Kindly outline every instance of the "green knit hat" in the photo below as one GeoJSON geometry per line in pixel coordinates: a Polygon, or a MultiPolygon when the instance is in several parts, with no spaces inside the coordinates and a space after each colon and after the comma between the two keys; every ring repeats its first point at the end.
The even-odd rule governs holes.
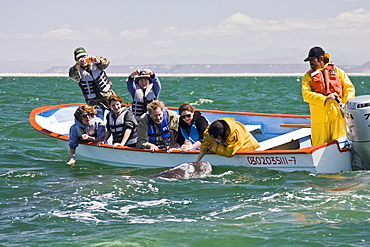
{"type": "Polygon", "coordinates": [[[83,56],[87,55],[87,54],[86,50],[82,47],[79,47],[75,49],[74,52],[74,57],[77,59],[83,56]]]}

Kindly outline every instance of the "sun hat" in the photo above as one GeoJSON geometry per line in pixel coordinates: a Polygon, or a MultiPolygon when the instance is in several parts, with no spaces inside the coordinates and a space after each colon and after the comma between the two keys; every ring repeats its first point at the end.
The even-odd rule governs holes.
{"type": "Polygon", "coordinates": [[[87,55],[87,54],[86,50],[82,47],[79,47],[75,49],[74,52],[74,57],[77,59],[83,56],[87,55]]]}
{"type": "Polygon", "coordinates": [[[304,62],[310,61],[315,58],[320,56],[324,56],[325,55],[325,51],[320,47],[316,46],[312,48],[311,48],[308,54],[308,56],[305,60],[304,58],[304,62]]]}
{"type": "Polygon", "coordinates": [[[152,82],[151,79],[150,75],[146,75],[145,72],[146,71],[140,71],[140,74],[136,76],[135,77],[135,83],[138,83],[140,79],[147,79],[151,82],[152,82]]]}

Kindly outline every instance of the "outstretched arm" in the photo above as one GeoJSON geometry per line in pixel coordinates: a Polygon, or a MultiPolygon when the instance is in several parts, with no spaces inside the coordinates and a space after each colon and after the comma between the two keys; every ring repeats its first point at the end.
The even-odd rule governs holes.
{"type": "Polygon", "coordinates": [[[73,165],[71,166],[75,165],[76,160],[75,159],[75,153],[76,149],[74,148],[70,148],[70,160],[66,163],[69,165],[73,165]]]}
{"type": "Polygon", "coordinates": [[[211,150],[214,144],[213,142],[209,147],[208,145],[208,148],[202,151],[200,151],[200,152],[196,161],[196,162],[201,161],[201,159],[205,156],[207,152],[211,150]]]}

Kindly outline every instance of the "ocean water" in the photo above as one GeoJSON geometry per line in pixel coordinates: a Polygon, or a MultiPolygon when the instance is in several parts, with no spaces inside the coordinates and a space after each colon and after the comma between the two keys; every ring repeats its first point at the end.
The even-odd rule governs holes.
{"type": "MultiPolygon", "coordinates": [[[[150,179],[146,176],[158,173],[165,169],[135,169],[128,167],[112,167],[93,162],[81,161],[74,167],[67,166],[68,154],[55,140],[39,133],[30,126],[28,119],[32,109],[39,106],[55,104],[83,102],[83,98],[76,83],[66,77],[1,77],[0,82],[0,165],[0,246],[203,246],[370,246],[370,174],[366,171],[329,175],[321,175],[304,172],[287,173],[269,170],[227,166],[215,167],[212,175],[203,178],[180,180],[150,179]]],[[[309,114],[308,105],[303,102],[301,94],[301,77],[160,77],[162,84],[161,99],[169,106],[178,106],[186,101],[194,104],[196,108],[274,113],[309,114]]],[[[357,95],[370,94],[370,77],[352,76],[352,80],[357,89],[357,95]]],[[[113,77],[114,90],[130,102],[123,77],[113,77]]]]}

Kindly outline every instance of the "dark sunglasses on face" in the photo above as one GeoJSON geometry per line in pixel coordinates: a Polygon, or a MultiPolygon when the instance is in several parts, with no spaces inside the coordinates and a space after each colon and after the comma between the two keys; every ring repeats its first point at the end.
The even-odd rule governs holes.
{"type": "Polygon", "coordinates": [[[91,117],[95,114],[89,113],[88,114],[84,114],[80,116],[83,118],[87,118],[89,115],[91,117]]]}
{"type": "Polygon", "coordinates": [[[191,116],[191,114],[186,114],[188,115],[181,115],[180,117],[183,119],[187,118],[186,117],[190,118],[191,116]]]}

